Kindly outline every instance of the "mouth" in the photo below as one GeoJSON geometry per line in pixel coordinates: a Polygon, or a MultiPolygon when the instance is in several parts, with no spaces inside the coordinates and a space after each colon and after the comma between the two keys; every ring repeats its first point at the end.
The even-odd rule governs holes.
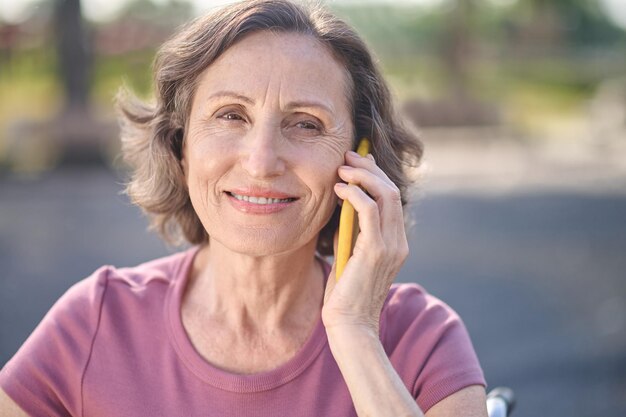
{"type": "Polygon", "coordinates": [[[265,196],[251,195],[237,193],[230,191],[226,191],[226,194],[240,201],[260,205],[269,205],[274,204],[287,203],[292,202],[298,199],[294,197],[283,197],[283,195],[277,195],[273,196],[269,195],[265,196]]]}

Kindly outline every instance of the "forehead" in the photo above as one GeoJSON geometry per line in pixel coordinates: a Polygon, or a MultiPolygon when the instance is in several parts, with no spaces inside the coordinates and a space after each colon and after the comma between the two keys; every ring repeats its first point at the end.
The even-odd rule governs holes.
{"type": "Polygon", "coordinates": [[[214,90],[231,90],[255,97],[259,97],[278,90],[282,100],[297,100],[305,98],[330,101],[333,106],[349,107],[350,76],[344,65],[335,58],[327,47],[311,36],[302,34],[262,31],[246,36],[228,49],[204,71],[199,80],[198,93],[207,92],[214,90]]]}

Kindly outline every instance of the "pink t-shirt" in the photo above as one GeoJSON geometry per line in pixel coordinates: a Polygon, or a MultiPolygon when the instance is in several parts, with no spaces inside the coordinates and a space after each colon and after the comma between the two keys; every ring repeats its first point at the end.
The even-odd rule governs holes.
{"type": "MultiPolygon", "coordinates": [[[[181,297],[197,247],[132,268],[101,267],[91,276],[73,286],[52,308],[17,353],[0,372],[0,387],[29,414],[35,416],[138,417],[211,416],[356,416],[349,392],[329,348],[321,318],[302,348],[287,362],[271,371],[248,375],[233,374],[212,366],[197,353],[184,330],[180,317],[181,297]]],[[[381,315],[381,340],[393,365],[422,410],[426,411],[440,400],[466,386],[485,383],[482,371],[463,323],[455,312],[415,284],[393,285],[381,315]]]]}

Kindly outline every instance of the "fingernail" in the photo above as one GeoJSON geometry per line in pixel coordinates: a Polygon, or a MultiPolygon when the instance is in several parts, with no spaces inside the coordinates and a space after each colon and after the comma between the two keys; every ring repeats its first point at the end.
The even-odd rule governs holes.
{"type": "Polygon", "coordinates": [[[347,186],[347,184],[343,183],[337,183],[336,182],[335,187],[340,188],[346,188],[347,186]]]}
{"type": "Polygon", "coordinates": [[[353,151],[349,151],[347,152],[348,154],[349,155],[353,157],[359,157],[361,156],[357,153],[353,151]]]}

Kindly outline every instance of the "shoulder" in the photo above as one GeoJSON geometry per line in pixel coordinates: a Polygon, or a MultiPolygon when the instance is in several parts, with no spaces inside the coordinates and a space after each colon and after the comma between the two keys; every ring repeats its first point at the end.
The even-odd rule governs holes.
{"type": "Polygon", "coordinates": [[[81,409],[82,378],[90,360],[96,338],[102,328],[112,317],[117,318],[115,329],[121,332],[120,325],[131,321],[125,314],[131,309],[162,308],[163,295],[171,282],[175,281],[185,262],[193,254],[191,250],[155,260],[130,268],[116,268],[112,266],[103,266],[89,276],[75,284],[60,297],[10,361],[0,370],[0,387],[24,410],[33,415],[58,415],[58,409],[73,415],[81,409]]]}
{"type": "Polygon", "coordinates": [[[390,312],[396,312],[397,314],[398,309],[411,309],[418,312],[428,307],[440,307],[450,309],[441,300],[430,294],[421,286],[415,283],[396,283],[391,286],[388,294],[385,307],[390,312]]]}
{"type": "Polygon", "coordinates": [[[78,413],[81,407],[80,390],[80,381],[90,353],[92,341],[97,329],[100,308],[105,291],[110,267],[101,267],[90,276],[75,284],[60,297],[16,353],[5,365],[0,372],[0,387],[29,415],[48,415],[52,416],[78,413]]]}
{"type": "Polygon", "coordinates": [[[72,312],[96,312],[105,298],[113,297],[122,293],[134,294],[136,296],[145,294],[151,287],[171,285],[178,276],[184,260],[190,253],[186,251],[142,263],[136,266],[119,268],[111,265],[106,265],[99,268],[89,276],[73,285],[66,292],[55,304],[47,315],[72,312]]]}
{"type": "Polygon", "coordinates": [[[91,276],[76,284],[57,302],[62,308],[71,312],[73,316],[80,316],[91,317],[92,332],[101,332],[103,326],[110,322],[116,323],[110,327],[119,331],[125,331],[122,327],[141,324],[134,320],[129,320],[129,317],[148,317],[163,312],[165,299],[179,280],[184,275],[185,267],[192,258],[194,249],[185,251],[129,267],[104,266],[95,271],[91,276]]]}
{"type": "Polygon", "coordinates": [[[412,328],[423,335],[434,333],[440,333],[449,327],[462,323],[458,314],[449,306],[441,300],[430,294],[420,285],[412,283],[393,284],[390,290],[383,309],[382,320],[382,327],[385,333],[385,338],[388,343],[397,343],[402,336],[412,328]]]}
{"type": "Polygon", "coordinates": [[[386,351],[391,361],[424,412],[444,398],[470,385],[485,385],[484,377],[469,335],[461,318],[451,307],[416,284],[395,284],[390,290],[381,317],[381,338],[386,351]]]}
{"type": "Polygon", "coordinates": [[[453,309],[440,299],[428,293],[422,286],[412,283],[394,284],[391,288],[384,306],[381,318],[381,337],[385,346],[388,351],[411,349],[419,351],[428,356],[432,350],[447,348],[464,347],[473,352],[465,326],[461,318],[453,309]]]}
{"type": "Polygon", "coordinates": [[[111,266],[106,266],[100,269],[106,270],[108,283],[115,285],[119,285],[137,290],[143,289],[153,284],[164,284],[169,285],[179,276],[182,268],[184,267],[185,261],[193,253],[194,248],[186,251],[177,253],[156,259],[131,267],[116,268],[111,266]]]}
{"type": "Polygon", "coordinates": [[[192,254],[190,250],[147,262],[134,267],[126,268],[118,268],[108,265],[99,268],[89,276],[76,283],[61,296],[47,313],[21,349],[22,350],[39,345],[37,341],[41,339],[42,345],[46,346],[46,340],[58,342],[71,339],[74,346],[79,340],[87,343],[96,330],[101,313],[103,304],[111,298],[118,298],[123,294],[130,294],[134,297],[144,297],[150,288],[166,284],[166,286],[176,280],[185,260],[192,254]]]}

